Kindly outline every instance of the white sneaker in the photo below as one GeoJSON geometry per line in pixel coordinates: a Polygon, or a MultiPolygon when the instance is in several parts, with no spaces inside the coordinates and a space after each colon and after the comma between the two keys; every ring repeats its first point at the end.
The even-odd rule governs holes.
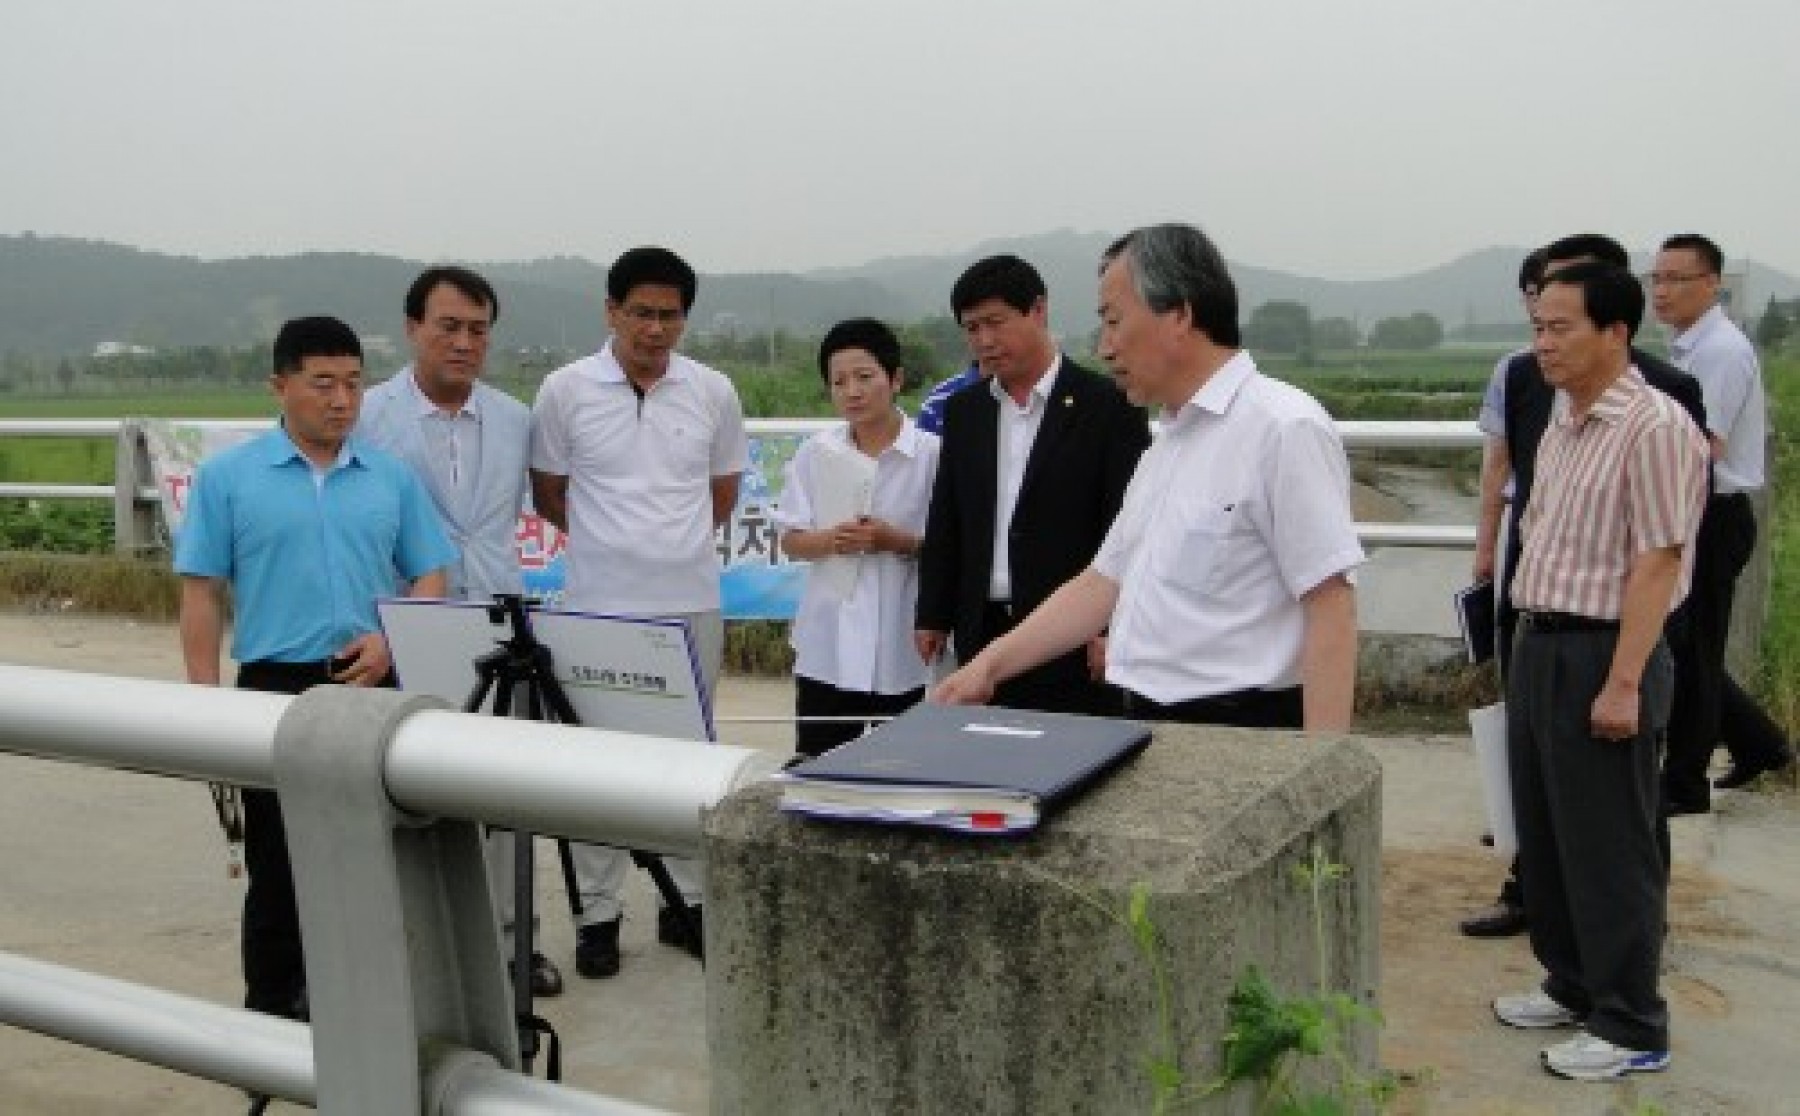
{"type": "Polygon", "coordinates": [[[1499,996],[1492,1002],[1493,1011],[1500,1022],[1512,1027],[1524,1029],[1549,1029],[1577,1026],[1581,1020],[1574,1013],[1539,989],[1528,993],[1499,996]]]}
{"type": "Polygon", "coordinates": [[[1671,1059],[1668,1051],[1640,1051],[1622,1047],[1583,1031],[1566,1041],[1550,1046],[1541,1052],[1542,1063],[1549,1072],[1565,1078],[1587,1081],[1609,1080],[1640,1072],[1659,1072],[1668,1068],[1671,1059]]]}

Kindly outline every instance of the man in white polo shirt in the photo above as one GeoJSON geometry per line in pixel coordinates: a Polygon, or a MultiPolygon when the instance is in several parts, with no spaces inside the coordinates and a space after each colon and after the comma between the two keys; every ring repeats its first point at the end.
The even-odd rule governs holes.
{"type": "MultiPolygon", "coordinates": [[[[663,247],[639,247],[622,254],[608,272],[606,310],[611,336],[599,352],[550,373],[534,404],[530,462],[534,503],[538,513],[569,534],[564,607],[584,611],[681,618],[693,632],[709,704],[722,661],[723,635],[714,530],[730,516],[749,455],[741,403],[725,375],[675,352],[695,296],[697,276],[685,261],[663,247]]],[[[618,937],[626,853],[605,847],[574,846],[580,906],[576,968],[586,978],[612,976],[619,968],[618,937]]],[[[666,909],[659,914],[658,939],[698,954],[700,945],[666,909]]],[[[670,872],[697,914],[700,896],[697,874],[691,862],[670,860],[670,872]]]]}
{"type": "Polygon", "coordinates": [[[1150,719],[1331,731],[1349,726],[1354,686],[1357,623],[1350,572],[1364,559],[1350,512],[1348,463],[1332,422],[1314,399],[1262,374],[1240,346],[1236,290],[1218,250],[1199,229],[1163,224],[1131,232],[1109,248],[1102,261],[1100,352],[1132,403],[1163,407],[1162,432],[1140,461],[1117,519],[1090,567],[1065,584],[1026,620],[941,684],[933,696],[947,702],[986,702],[999,682],[1089,638],[1111,622],[1107,678],[1125,689],[1127,714],[1150,719]]]}

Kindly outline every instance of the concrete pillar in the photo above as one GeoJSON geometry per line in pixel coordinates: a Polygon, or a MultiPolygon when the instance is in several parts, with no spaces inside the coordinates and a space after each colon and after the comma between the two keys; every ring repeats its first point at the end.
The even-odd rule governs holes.
{"type": "Polygon", "coordinates": [[[141,421],[132,418],[122,421],[115,445],[114,486],[114,518],[115,552],[128,556],[140,556],[160,546],[159,532],[160,509],[156,503],[139,502],[139,491],[146,486],[155,487],[155,474],[151,464],[141,421]]]}
{"type": "MultiPolygon", "coordinates": [[[[713,1112],[737,1114],[1123,1113],[1148,1111],[1153,1090],[1144,1066],[1173,1038],[1191,1081],[1216,1071],[1226,995],[1246,965],[1257,964],[1284,995],[1310,992],[1316,985],[1311,894],[1295,876],[1316,843],[1351,875],[1327,892],[1323,907],[1333,985],[1373,1004],[1378,984],[1380,769],[1354,741],[1159,724],[1153,744],[1138,758],[1024,839],[973,838],[913,829],[802,820],[776,812],[774,786],[753,787],[726,800],[707,819],[707,973],[713,1112]],[[1147,884],[1174,1000],[1169,1029],[1160,1025],[1153,976],[1124,929],[1074,892],[1120,912],[1135,883],[1147,884]]],[[[1355,1037],[1357,1060],[1374,1065],[1375,1036],[1366,1028],[1355,1037]]],[[[1248,1111],[1240,1097],[1210,1111],[1248,1111]]]]}

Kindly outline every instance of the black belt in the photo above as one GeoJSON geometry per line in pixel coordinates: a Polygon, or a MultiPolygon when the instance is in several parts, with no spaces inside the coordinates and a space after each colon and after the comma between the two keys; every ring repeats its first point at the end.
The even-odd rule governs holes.
{"type": "Polygon", "coordinates": [[[1125,716],[1148,720],[1170,719],[1201,723],[1255,727],[1302,726],[1304,713],[1303,687],[1293,686],[1274,689],[1251,688],[1170,703],[1159,703],[1130,690],[1122,691],[1125,716]]]}
{"type": "Polygon", "coordinates": [[[282,662],[263,660],[242,663],[239,670],[238,682],[239,688],[287,691],[291,688],[322,684],[331,681],[329,660],[318,660],[307,662],[282,662]]]}
{"type": "Polygon", "coordinates": [[[1518,613],[1520,624],[1529,631],[1540,633],[1550,633],[1615,632],[1619,630],[1619,620],[1602,619],[1555,611],[1522,611],[1518,613]]]}

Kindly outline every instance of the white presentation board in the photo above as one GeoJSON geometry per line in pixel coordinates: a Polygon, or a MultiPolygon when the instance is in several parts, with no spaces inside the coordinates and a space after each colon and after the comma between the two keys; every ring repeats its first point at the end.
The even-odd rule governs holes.
{"type": "MultiPolygon", "coordinates": [[[[621,617],[532,608],[527,611],[533,636],[552,653],[553,672],[583,726],[689,740],[714,740],[709,712],[701,696],[698,667],[685,624],[675,620],[621,617]]],[[[436,696],[462,709],[479,681],[475,660],[497,649],[512,633],[504,615],[496,622],[484,602],[391,598],[377,603],[401,691],[436,696]]],[[[524,694],[515,695],[515,707],[523,704],[524,694]]],[[[492,710],[492,694],[483,709],[492,710]]]]}

